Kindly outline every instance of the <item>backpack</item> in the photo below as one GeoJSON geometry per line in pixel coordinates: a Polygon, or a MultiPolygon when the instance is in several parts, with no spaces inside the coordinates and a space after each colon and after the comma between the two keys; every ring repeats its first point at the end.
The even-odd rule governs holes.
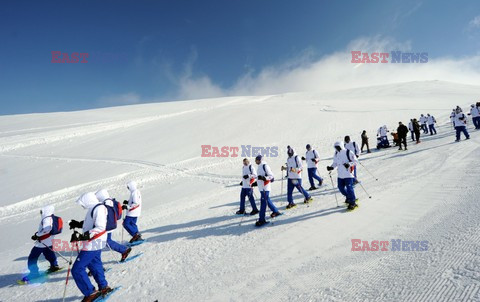
{"type": "Polygon", "coordinates": [[[91,216],[93,219],[93,214],[95,210],[98,206],[103,205],[105,206],[107,210],[107,214],[106,231],[110,231],[116,229],[117,225],[117,220],[121,219],[121,215],[117,217],[118,209],[116,203],[120,204],[116,201],[117,200],[112,199],[114,206],[112,207],[105,204],[105,202],[100,203],[94,206],[91,212],[91,216]]]}
{"type": "MultiPolygon", "coordinates": [[[[269,176],[267,172],[265,166],[266,168],[266,164],[262,164],[264,165],[262,167],[265,173],[265,176],[269,176]]],[[[270,181],[272,184],[274,182],[274,178],[273,177],[270,181]]]]}
{"type": "Polygon", "coordinates": [[[51,215],[52,221],[52,229],[50,232],[51,235],[56,235],[61,233],[63,229],[63,222],[62,218],[54,215],[51,215]]]}

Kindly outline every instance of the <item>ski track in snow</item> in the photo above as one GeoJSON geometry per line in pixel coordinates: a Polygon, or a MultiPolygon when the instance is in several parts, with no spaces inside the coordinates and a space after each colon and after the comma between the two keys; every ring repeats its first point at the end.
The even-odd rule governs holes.
{"type": "MultiPolygon", "coordinates": [[[[361,162],[380,179],[377,183],[360,165],[358,173],[363,185],[374,198],[368,199],[360,186],[355,189],[360,201],[360,209],[346,215],[344,207],[337,208],[329,177],[325,177],[325,188],[314,192],[315,201],[307,207],[301,203],[300,194],[294,193],[299,206],[295,210],[285,211],[285,197],[279,196],[281,180],[274,182],[273,200],[285,214],[266,227],[259,229],[252,227],[256,217],[239,217],[233,215],[238,206],[239,186],[228,186],[238,182],[238,177],[211,173],[212,169],[218,171],[238,165],[238,158],[204,160],[202,165],[195,164],[199,156],[166,164],[151,161],[114,158],[86,158],[13,154],[15,150],[136,126],[160,119],[187,114],[200,110],[207,111],[238,104],[237,99],[219,105],[144,118],[87,125],[70,125],[68,129],[52,127],[30,128],[34,133],[0,138],[0,157],[30,160],[80,162],[87,164],[103,163],[134,166],[136,170],[38,195],[0,208],[0,225],[5,226],[28,217],[41,206],[52,203],[58,208],[73,209],[75,199],[83,192],[107,187],[120,190],[128,179],[136,179],[146,188],[193,179],[223,187],[177,198],[173,207],[152,206],[152,211],[143,211],[140,226],[148,242],[134,248],[135,253],[144,252],[143,257],[122,265],[113,264],[111,252],[103,252],[102,258],[112,270],[106,274],[110,285],[122,285],[122,290],[109,300],[170,301],[190,300],[194,297],[203,301],[480,301],[480,242],[477,197],[480,193],[478,182],[480,171],[472,169],[472,158],[480,159],[480,139],[478,133],[472,133],[472,140],[453,143],[453,134],[448,123],[437,128],[439,135],[425,138],[420,146],[409,144],[409,151],[404,153],[392,148],[361,157],[361,162]],[[429,251],[423,252],[350,252],[352,237],[367,240],[429,240],[429,251]]],[[[37,287],[8,286],[24,265],[24,261],[5,264],[0,277],[0,301],[60,301],[65,274],[54,275],[47,283],[37,287]]],[[[8,251],[4,259],[27,254],[29,245],[8,251]]],[[[81,300],[80,293],[71,282],[66,301],[81,300]]],[[[253,98],[249,103],[267,101],[273,97],[253,98]]],[[[29,129],[0,133],[1,135],[29,131],[29,129]]],[[[337,110],[326,106],[321,111],[337,110]]],[[[338,192],[339,203],[343,203],[343,198],[338,192]]],[[[121,236],[116,230],[115,239],[121,236]]],[[[305,173],[304,184],[308,183],[305,173]]],[[[332,132],[336,126],[329,126],[332,132]]]]}

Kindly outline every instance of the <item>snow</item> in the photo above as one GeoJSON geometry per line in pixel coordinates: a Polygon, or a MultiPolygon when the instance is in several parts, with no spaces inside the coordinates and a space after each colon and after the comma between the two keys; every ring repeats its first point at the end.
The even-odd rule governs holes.
{"type": "MultiPolygon", "coordinates": [[[[53,274],[47,283],[37,286],[14,286],[26,268],[26,258],[33,244],[29,239],[38,226],[40,207],[49,204],[55,205],[57,214],[65,219],[83,220],[85,212],[74,203],[81,193],[105,188],[120,201],[128,197],[126,183],[133,178],[139,183],[143,198],[143,208],[139,226],[148,242],[134,248],[134,253],[144,252],[142,257],[121,265],[115,263],[119,256],[106,251],[102,254],[106,267],[113,267],[106,275],[109,285],[123,287],[110,301],[191,301],[395,301],[480,301],[479,179],[480,135],[470,127],[471,140],[454,143],[454,135],[448,116],[457,104],[466,109],[479,98],[480,87],[439,81],[392,84],[321,93],[292,93],[279,95],[235,97],[119,107],[74,112],[5,116],[0,117],[0,181],[3,195],[0,201],[0,269],[0,301],[61,301],[66,273],[53,274]],[[373,198],[369,200],[360,186],[355,187],[361,207],[353,213],[346,213],[343,207],[337,208],[334,193],[325,166],[331,163],[333,142],[348,134],[359,143],[361,130],[367,130],[374,149],[376,131],[381,124],[395,130],[399,120],[405,122],[422,113],[436,116],[438,135],[424,137],[419,145],[409,144],[409,151],[402,152],[392,148],[361,156],[359,161],[380,180],[375,180],[362,166],[358,167],[359,178],[373,198]],[[285,214],[263,229],[254,228],[255,217],[240,217],[233,215],[238,208],[241,157],[201,158],[201,144],[216,146],[279,146],[280,157],[266,159],[276,176],[272,191],[273,200],[285,214]],[[314,202],[308,206],[300,204],[295,210],[285,211],[286,197],[281,195],[280,166],[286,161],[286,146],[291,145],[302,156],[308,142],[320,153],[319,171],[326,185],[313,193],[314,202]],[[428,251],[351,252],[351,238],[370,241],[398,239],[429,242],[428,251]]],[[[81,294],[71,281],[67,293],[67,301],[81,300],[81,294]]],[[[68,241],[70,232],[66,229],[58,238],[68,241]]],[[[39,267],[46,269],[47,263],[42,259],[39,267]]],[[[119,239],[122,233],[118,229],[113,237],[119,239]]],[[[301,204],[301,196],[297,193],[294,198],[301,204]]],[[[308,178],[304,172],[304,184],[308,187],[308,178]]],[[[340,204],[345,200],[337,193],[340,204]]]]}

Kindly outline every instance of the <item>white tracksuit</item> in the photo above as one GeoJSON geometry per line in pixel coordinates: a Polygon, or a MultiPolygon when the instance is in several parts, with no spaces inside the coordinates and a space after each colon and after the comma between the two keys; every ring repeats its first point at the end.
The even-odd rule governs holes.
{"type": "Polygon", "coordinates": [[[305,156],[307,164],[307,168],[316,168],[317,166],[317,164],[320,159],[318,154],[317,151],[312,149],[312,150],[306,152],[306,156],[305,156]]]}
{"type": "Polygon", "coordinates": [[[242,188],[251,188],[251,184],[254,182],[257,177],[257,174],[255,169],[252,164],[250,164],[246,166],[244,165],[242,169],[242,188]],[[243,179],[244,174],[249,176],[249,178],[245,179],[243,179]]]}
{"type": "Polygon", "coordinates": [[[130,192],[130,196],[128,202],[128,211],[126,216],[133,217],[139,217],[141,213],[142,198],[141,193],[137,188],[137,186],[136,182],[132,181],[127,184],[127,185],[130,192]]]}
{"type": "Polygon", "coordinates": [[[470,113],[472,116],[473,117],[479,117],[480,115],[480,108],[478,107],[471,107],[470,112],[470,113]]]}
{"type": "Polygon", "coordinates": [[[467,122],[467,118],[466,118],[465,114],[461,113],[458,113],[455,115],[454,122],[455,127],[464,126],[466,126],[467,122]]]}
{"type": "Polygon", "coordinates": [[[349,143],[345,143],[344,145],[345,149],[349,150],[358,157],[360,154],[360,150],[357,143],[355,142],[351,142],[349,143]]]}
{"type": "Polygon", "coordinates": [[[262,161],[258,166],[257,173],[258,176],[263,176],[268,180],[264,182],[265,181],[257,179],[257,184],[260,192],[265,191],[271,191],[271,185],[270,180],[274,178],[274,176],[270,168],[266,162],[262,161]]]}
{"type": "Polygon", "coordinates": [[[421,124],[426,124],[427,122],[427,118],[424,116],[420,116],[419,121],[421,124]]]}
{"type": "MultiPolygon", "coordinates": [[[[54,206],[50,205],[49,205],[42,208],[42,216],[41,214],[42,219],[39,225],[38,231],[35,234],[39,237],[49,234],[51,232],[53,225],[53,220],[50,216],[54,214],[54,206]]],[[[35,243],[35,247],[41,248],[45,248],[45,246],[49,246],[48,247],[52,246],[52,240],[54,239],[54,235],[51,235],[46,238],[42,240],[40,240],[41,242],[36,241],[35,243]],[[44,245],[42,243],[46,244],[44,245]]]]}
{"type": "Polygon", "coordinates": [[[288,177],[290,179],[301,179],[301,173],[303,169],[302,163],[300,157],[294,153],[293,156],[292,156],[287,159],[287,163],[288,177]]]}
{"type": "Polygon", "coordinates": [[[386,137],[387,135],[388,129],[385,127],[383,126],[379,128],[377,134],[378,136],[382,137],[386,137]]]}
{"type": "Polygon", "coordinates": [[[432,125],[436,123],[436,121],[434,117],[430,115],[431,116],[427,116],[427,121],[428,125],[432,125]]]}
{"type": "Polygon", "coordinates": [[[354,170],[354,166],[358,165],[358,161],[356,157],[351,151],[346,149],[342,146],[341,147],[342,151],[336,151],[333,157],[333,163],[330,165],[335,168],[337,168],[338,178],[343,178],[341,179],[350,178],[355,178],[353,170],[354,170]],[[349,163],[350,167],[347,169],[344,165],[345,163],[349,163]],[[351,153],[349,154],[350,160],[348,159],[347,152],[351,153]]]}
{"type": "Polygon", "coordinates": [[[92,251],[99,250],[103,249],[106,245],[107,237],[106,226],[108,211],[106,207],[102,204],[99,201],[93,192],[83,194],[76,202],[88,211],[87,212],[83,224],[83,233],[89,232],[90,236],[90,241],[79,242],[79,247],[86,251],[92,251]],[[96,207],[94,207],[98,204],[100,204],[96,207]]]}

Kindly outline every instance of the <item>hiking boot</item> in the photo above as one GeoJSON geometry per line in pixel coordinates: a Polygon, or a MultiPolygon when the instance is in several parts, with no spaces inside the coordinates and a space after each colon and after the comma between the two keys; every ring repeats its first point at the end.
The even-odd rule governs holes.
{"type": "Polygon", "coordinates": [[[61,268],[57,265],[55,266],[51,266],[47,271],[47,273],[51,273],[61,270],[61,268]]]}
{"type": "Polygon", "coordinates": [[[257,209],[253,210],[250,212],[251,217],[252,216],[255,215],[259,213],[259,210],[257,209]]]}
{"type": "Polygon", "coordinates": [[[323,185],[323,180],[324,179],[320,180],[318,185],[319,187],[323,185]]]}
{"type": "Polygon", "coordinates": [[[283,214],[279,212],[275,212],[270,215],[272,219],[273,218],[274,218],[283,214]]]}
{"type": "Polygon", "coordinates": [[[352,204],[354,205],[349,205],[347,209],[348,211],[352,211],[359,206],[356,204],[352,204]]]}
{"type": "Polygon", "coordinates": [[[120,262],[124,262],[126,258],[127,258],[132,249],[130,246],[123,254],[122,252],[122,256],[120,262]]]}
{"type": "Polygon", "coordinates": [[[240,210],[236,212],[236,215],[244,215],[246,213],[244,209],[243,211],[241,210],[240,210]]]}
{"type": "Polygon", "coordinates": [[[298,206],[294,203],[289,203],[286,207],[286,209],[290,209],[295,207],[298,206]]]}
{"type": "Polygon", "coordinates": [[[134,242],[144,240],[141,238],[141,234],[140,233],[136,233],[138,234],[135,234],[129,242],[132,243],[134,242]]]}
{"type": "Polygon", "coordinates": [[[256,227],[260,227],[266,224],[267,222],[265,220],[261,221],[260,220],[256,222],[255,225],[256,227]]]}
{"type": "Polygon", "coordinates": [[[315,190],[318,188],[314,186],[311,187],[307,190],[311,191],[315,190]]]}
{"type": "Polygon", "coordinates": [[[309,198],[305,198],[304,201],[305,204],[309,203],[313,201],[313,198],[310,196],[309,198]]]}
{"type": "Polygon", "coordinates": [[[91,295],[87,296],[85,296],[82,300],[82,302],[92,302],[98,298],[102,296],[101,292],[97,291],[94,291],[91,295]]]}
{"type": "Polygon", "coordinates": [[[101,296],[105,297],[107,295],[114,290],[108,286],[106,286],[106,287],[100,290],[101,296]]]}

